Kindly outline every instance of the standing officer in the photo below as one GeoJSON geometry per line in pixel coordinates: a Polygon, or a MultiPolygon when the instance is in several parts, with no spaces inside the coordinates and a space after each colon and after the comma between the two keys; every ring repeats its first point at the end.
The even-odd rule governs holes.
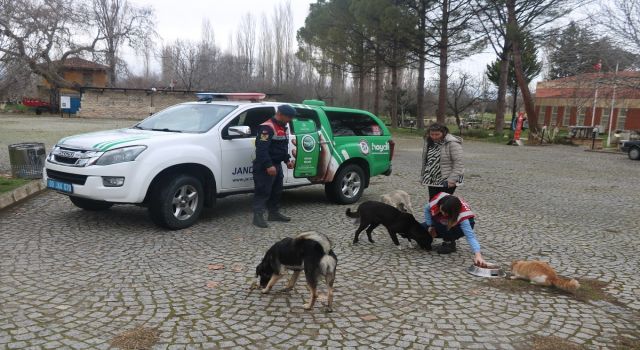
{"type": "Polygon", "coordinates": [[[253,225],[263,228],[268,227],[263,215],[266,208],[268,211],[268,220],[287,222],[291,220],[279,212],[279,203],[283,187],[283,173],[281,163],[285,162],[290,170],[294,168],[294,160],[290,158],[288,150],[289,136],[287,125],[296,114],[295,109],[289,105],[281,105],[274,116],[259,126],[255,144],[256,148],[256,157],[253,163],[253,176],[255,187],[254,201],[253,208],[254,212],[253,225]]]}

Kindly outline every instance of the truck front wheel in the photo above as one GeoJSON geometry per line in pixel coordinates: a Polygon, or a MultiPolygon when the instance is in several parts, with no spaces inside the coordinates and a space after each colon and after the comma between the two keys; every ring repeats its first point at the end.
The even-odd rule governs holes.
{"type": "Polygon", "coordinates": [[[174,177],[170,176],[164,177],[152,191],[149,206],[149,210],[151,218],[157,225],[173,230],[183,229],[194,224],[201,214],[204,202],[204,193],[203,186],[200,180],[190,175],[183,174],[174,177]]]}
{"type": "Polygon", "coordinates": [[[633,147],[629,150],[628,154],[628,157],[632,160],[640,160],[640,147],[633,147]]]}
{"type": "Polygon", "coordinates": [[[353,164],[348,164],[338,171],[332,182],[325,185],[325,193],[330,201],[341,204],[351,204],[357,202],[361,197],[364,190],[365,182],[365,177],[364,172],[360,166],[353,164]]]}

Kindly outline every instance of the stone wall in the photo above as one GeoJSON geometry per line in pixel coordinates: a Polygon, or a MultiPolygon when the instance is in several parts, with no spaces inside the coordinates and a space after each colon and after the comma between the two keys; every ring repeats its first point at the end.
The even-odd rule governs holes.
{"type": "Polygon", "coordinates": [[[196,101],[197,99],[194,92],[159,91],[153,92],[149,90],[144,91],[136,90],[129,90],[125,91],[121,90],[88,90],[82,93],[81,103],[81,107],[77,114],[78,117],[93,118],[142,119],[169,106],[183,102],[196,101]]]}

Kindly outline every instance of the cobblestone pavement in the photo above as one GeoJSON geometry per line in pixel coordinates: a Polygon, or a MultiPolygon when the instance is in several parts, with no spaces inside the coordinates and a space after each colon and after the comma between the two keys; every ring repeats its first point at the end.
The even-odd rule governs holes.
{"type": "MultiPolygon", "coordinates": [[[[106,212],[84,212],[74,208],[64,196],[48,192],[0,214],[0,348],[108,348],[114,336],[140,325],[159,328],[158,348],[375,348],[530,348],[532,337],[554,335],[589,349],[612,348],[622,338],[635,345],[640,342],[639,218],[640,164],[618,155],[587,153],[578,148],[559,146],[518,148],[486,143],[469,142],[465,144],[466,184],[458,190],[478,213],[477,231],[486,259],[506,265],[513,259],[541,259],[549,261],[560,274],[608,282],[606,290],[614,300],[583,302],[566,295],[538,289],[514,293],[490,286],[486,280],[468,275],[464,270],[472,261],[468,245],[462,239],[457,253],[445,256],[410,248],[396,249],[383,229],[375,230],[376,243],[350,244],[355,227],[344,215],[345,207],[327,204],[321,187],[315,186],[285,192],[284,211],[295,218],[290,224],[272,224],[268,230],[255,231],[250,224],[250,195],[223,198],[195,227],[177,232],[165,232],[153,226],[144,209],[134,206],[117,206],[106,212]],[[307,294],[302,278],[293,292],[264,295],[248,291],[255,266],[272,242],[304,230],[318,230],[331,236],[339,260],[333,313],[324,313],[318,305],[310,312],[301,308],[307,294]]],[[[425,191],[416,184],[420,146],[418,141],[400,140],[393,176],[374,178],[363,199],[374,199],[391,189],[403,189],[411,193],[416,209],[426,200],[425,191]]]]}

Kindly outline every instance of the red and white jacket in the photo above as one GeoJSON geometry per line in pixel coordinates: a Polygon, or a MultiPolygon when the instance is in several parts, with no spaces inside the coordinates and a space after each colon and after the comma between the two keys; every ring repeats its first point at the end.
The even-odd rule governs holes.
{"type": "MultiPolygon", "coordinates": [[[[444,192],[440,192],[431,199],[429,203],[430,213],[433,219],[441,223],[442,224],[446,225],[448,220],[445,216],[440,213],[440,208],[438,202],[443,198],[451,195],[444,192]]],[[[459,198],[462,204],[462,208],[455,225],[459,225],[463,220],[474,218],[475,216],[467,202],[460,198],[459,198]]]]}

